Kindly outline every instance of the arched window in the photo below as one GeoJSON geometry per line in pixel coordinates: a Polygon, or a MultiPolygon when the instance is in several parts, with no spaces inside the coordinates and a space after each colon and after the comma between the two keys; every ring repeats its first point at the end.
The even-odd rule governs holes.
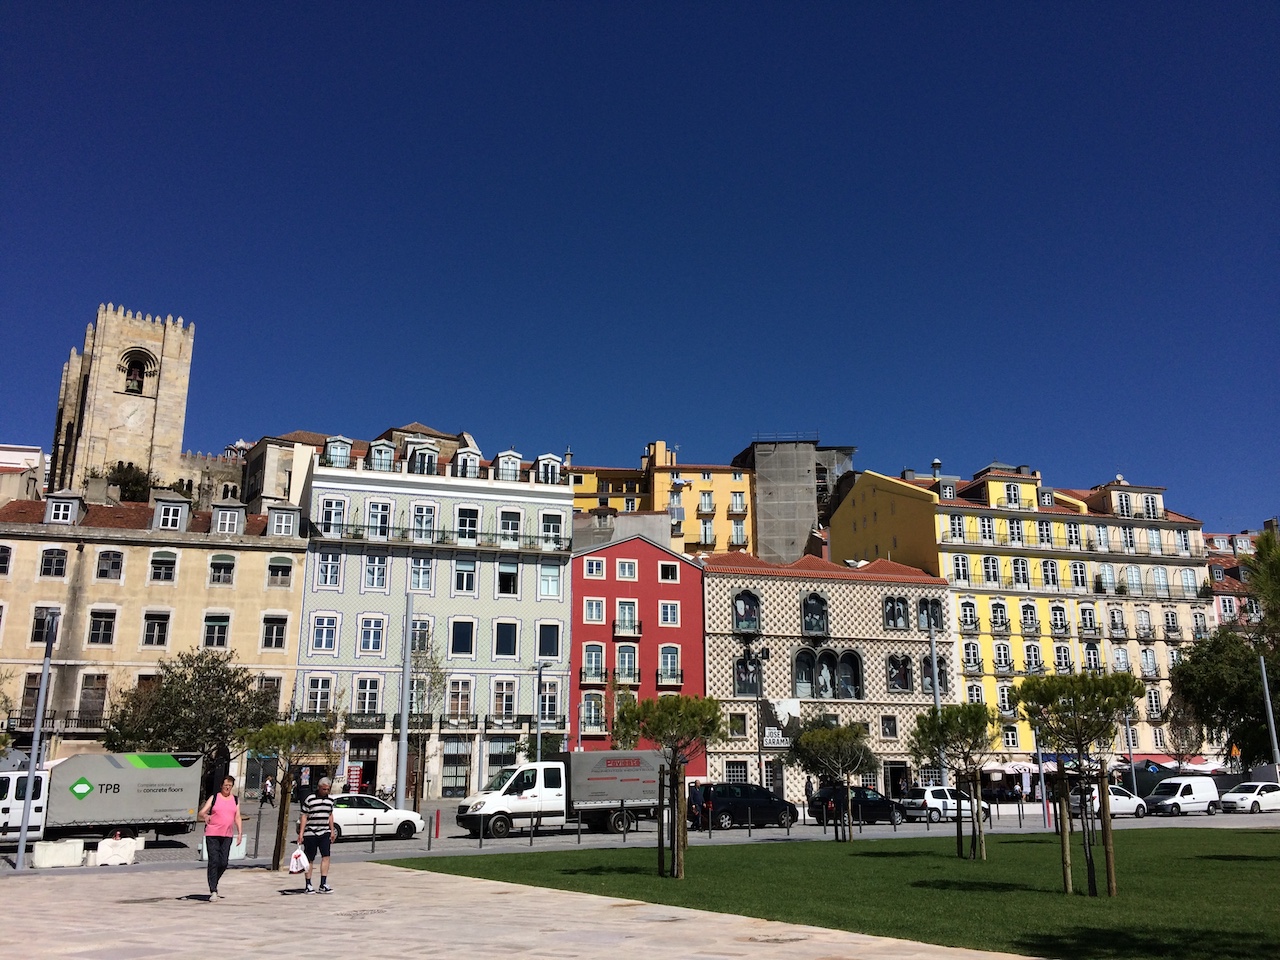
{"type": "Polygon", "coordinates": [[[1003,642],[994,644],[994,664],[997,669],[1009,670],[1012,666],[1012,661],[1011,648],[1008,643],[1003,642]]]}
{"type": "Polygon", "coordinates": [[[1056,633],[1065,633],[1068,627],[1067,616],[1065,608],[1059,605],[1055,605],[1050,608],[1051,620],[1051,629],[1056,633]]]}
{"type": "Polygon", "coordinates": [[[976,606],[972,601],[963,601],[960,606],[960,625],[962,629],[976,629],[977,625],[976,606]]]}
{"type": "Polygon", "coordinates": [[[1057,561],[1053,560],[1041,560],[1041,571],[1044,587],[1055,588],[1059,586],[1059,577],[1057,561]]]}
{"type": "Polygon", "coordinates": [[[982,684],[969,684],[966,689],[967,699],[970,704],[980,704],[984,702],[982,684]]]}
{"type": "Polygon", "coordinates": [[[748,634],[758,634],[760,630],[760,622],[761,614],[759,598],[750,591],[744,590],[737,594],[733,600],[733,629],[735,633],[748,634]]]}
{"type": "Polygon", "coordinates": [[[585,695],[583,702],[583,719],[582,724],[584,733],[601,733],[605,731],[604,708],[604,699],[602,694],[596,693],[590,693],[585,695]]]}
{"type": "Polygon", "coordinates": [[[829,635],[827,601],[819,593],[811,592],[804,599],[802,603],[802,629],[804,634],[812,636],[825,636],[829,635]]]}
{"type": "Polygon", "coordinates": [[[886,597],[884,601],[884,617],[885,627],[889,629],[907,629],[908,623],[908,606],[905,597],[886,597]]]}
{"type": "Polygon", "coordinates": [[[997,557],[988,556],[982,558],[984,582],[989,583],[999,583],[1000,578],[999,571],[999,561],[997,557]]]}
{"type": "Polygon", "coordinates": [[[1135,565],[1128,565],[1125,570],[1127,589],[1131,595],[1141,595],[1142,587],[1141,574],[1139,568],[1135,565]]]}
{"type": "Polygon", "coordinates": [[[963,655],[964,663],[968,666],[979,665],[981,661],[980,647],[978,643],[970,641],[963,644],[963,655]]]}
{"type": "MultiPolygon", "coordinates": [[[[921,658],[921,689],[923,693],[932,693],[935,673],[932,658],[927,655],[921,658]]],[[[948,679],[946,658],[939,657],[937,674],[940,692],[947,692],[949,684],[948,679]]]]}
{"type": "Polygon", "coordinates": [[[1024,649],[1024,656],[1026,667],[1029,672],[1039,672],[1043,670],[1043,664],[1040,647],[1035,643],[1026,643],[1024,649]]]}
{"type": "Polygon", "coordinates": [[[60,549],[46,549],[41,554],[40,577],[62,577],[66,575],[67,551],[60,549]]]}
{"type": "Polygon", "coordinates": [[[1099,564],[1098,571],[1098,581],[1100,588],[1106,592],[1113,592],[1116,584],[1114,570],[1110,563],[1099,564]]]}
{"type": "Polygon", "coordinates": [[[794,667],[794,685],[795,697],[802,699],[814,697],[814,679],[816,667],[816,662],[813,653],[807,650],[802,650],[797,654],[794,667]]]}
{"type": "Polygon", "coordinates": [[[1087,643],[1084,649],[1084,659],[1086,668],[1094,671],[1101,669],[1101,660],[1099,648],[1096,643],[1087,643]]]}
{"type": "Polygon", "coordinates": [[[1156,597],[1169,597],[1170,593],[1169,588],[1169,583],[1167,570],[1163,567],[1157,567],[1152,570],[1152,579],[1156,597]]]}
{"type": "Polygon", "coordinates": [[[1180,574],[1183,598],[1191,598],[1196,596],[1197,590],[1196,576],[1194,571],[1190,569],[1183,569],[1180,574]]]}
{"type": "Polygon", "coordinates": [[[820,654],[817,659],[817,671],[815,680],[816,696],[822,699],[835,699],[837,672],[837,665],[835,653],[827,651],[820,654]]]}
{"type": "Polygon", "coordinates": [[[1021,623],[1024,629],[1029,628],[1034,629],[1038,627],[1038,618],[1034,604],[1028,603],[1021,606],[1021,623]]]}
{"type": "Polygon", "coordinates": [[[602,644],[591,643],[584,647],[584,662],[582,678],[582,682],[603,682],[605,676],[604,663],[604,649],[602,644]]]}
{"type": "Polygon", "coordinates": [[[145,379],[148,374],[154,372],[155,366],[154,358],[145,350],[135,349],[128,352],[123,358],[118,369],[124,373],[124,392],[131,394],[140,394],[144,392],[145,379]]]}
{"type": "Polygon", "coordinates": [[[909,692],[913,689],[912,674],[912,662],[910,657],[897,655],[891,655],[887,660],[887,684],[890,692],[909,692]]]}
{"type": "Polygon", "coordinates": [[[941,601],[934,599],[921,599],[918,603],[918,625],[920,630],[927,631],[931,626],[936,630],[942,630],[942,606],[941,601]]]}
{"type": "Polygon", "coordinates": [[[969,558],[964,555],[958,555],[953,558],[953,570],[954,580],[961,582],[966,583],[970,580],[969,563],[969,558]]]}
{"type": "Polygon", "coordinates": [[[991,603],[991,612],[992,628],[1008,631],[1009,623],[1007,608],[1003,602],[997,601],[991,603]]]}
{"type": "Polygon", "coordinates": [[[1014,558],[1012,562],[1012,570],[1013,582],[1015,586],[1025,587],[1029,585],[1029,566],[1027,560],[1023,558],[1014,558]]]}
{"type": "Polygon", "coordinates": [[[855,699],[860,700],[865,698],[865,690],[862,659],[856,652],[847,652],[841,655],[838,665],[837,698],[842,699],[855,699]]]}

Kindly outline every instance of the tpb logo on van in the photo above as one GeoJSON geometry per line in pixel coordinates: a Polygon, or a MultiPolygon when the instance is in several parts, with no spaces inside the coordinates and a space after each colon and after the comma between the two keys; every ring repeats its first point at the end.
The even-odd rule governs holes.
{"type": "Polygon", "coordinates": [[[78,799],[83,799],[89,795],[94,789],[92,782],[83,776],[69,786],[69,791],[78,799]]]}

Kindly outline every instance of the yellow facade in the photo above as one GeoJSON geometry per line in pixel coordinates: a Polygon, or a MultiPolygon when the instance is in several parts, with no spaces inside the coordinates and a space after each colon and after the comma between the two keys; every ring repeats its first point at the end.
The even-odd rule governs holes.
{"type": "Polygon", "coordinates": [[[1120,481],[1084,491],[1046,489],[1037,472],[994,464],[967,482],[953,477],[915,478],[863,473],[833,516],[830,533],[832,560],[843,561],[887,557],[948,578],[959,644],[955,659],[965,699],[993,704],[1001,715],[1006,754],[1030,753],[1034,744],[1031,729],[1008,709],[1008,693],[1021,677],[1045,672],[1126,671],[1142,677],[1148,689],[1134,729],[1135,752],[1164,752],[1163,708],[1168,696],[1168,669],[1181,656],[1182,644],[1206,635],[1212,624],[1211,604],[1198,595],[1206,574],[1204,546],[1198,521],[1164,510],[1162,487],[1135,487],[1120,481]]]}

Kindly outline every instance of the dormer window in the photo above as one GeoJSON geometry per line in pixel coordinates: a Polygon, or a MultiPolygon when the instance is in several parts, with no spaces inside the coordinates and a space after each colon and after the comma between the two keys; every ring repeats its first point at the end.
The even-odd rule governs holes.
{"type": "Polygon", "coordinates": [[[1118,493],[1116,497],[1116,512],[1118,516],[1127,518],[1132,516],[1132,502],[1130,494],[1126,493],[1118,493]]]}
{"type": "Polygon", "coordinates": [[[273,536],[293,537],[296,527],[296,519],[292,511],[274,510],[269,510],[271,521],[271,532],[273,536]]]}
{"type": "Polygon", "coordinates": [[[518,481],[520,477],[520,456],[512,450],[498,455],[496,467],[496,478],[505,481],[518,481]]]}
{"type": "Polygon", "coordinates": [[[941,491],[940,495],[943,500],[951,500],[955,499],[955,487],[951,484],[943,484],[941,487],[941,491]]]}
{"type": "Polygon", "coordinates": [[[217,511],[216,532],[220,534],[234,534],[238,532],[238,511],[227,509],[221,509],[217,511]]]}
{"type": "Polygon", "coordinates": [[[377,443],[371,446],[368,456],[368,463],[371,470],[386,472],[392,470],[394,458],[394,447],[388,443],[377,443]]]}
{"type": "Polygon", "coordinates": [[[558,458],[551,456],[538,457],[537,466],[537,478],[539,483],[554,484],[559,484],[561,463],[558,458]]]}
{"type": "Polygon", "coordinates": [[[458,477],[474,478],[478,476],[479,457],[474,453],[459,453],[456,458],[455,463],[454,475],[458,477]]]}
{"type": "Polygon", "coordinates": [[[182,530],[183,507],[179,504],[162,504],[158,508],[159,513],[158,524],[160,530],[182,530]]]}
{"type": "Polygon", "coordinates": [[[49,522],[68,524],[72,522],[73,516],[73,504],[69,501],[52,501],[50,505],[49,514],[49,522]]]}
{"type": "Polygon", "coordinates": [[[1015,507],[1020,505],[1020,489],[1017,483],[1009,483],[1005,485],[1005,500],[1007,506],[1015,507]]]}
{"type": "Polygon", "coordinates": [[[351,442],[345,438],[331,438],[326,441],[323,465],[344,468],[350,466],[351,442]]]}
{"type": "Polygon", "coordinates": [[[410,447],[408,455],[408,473],[422,475],[435,475],[437,466],[437,452],[433,449],[422,447],[410,447]]]}
{"type": "Polygon", "coordinates": [[[1053,495],[1052,491],[1042,491],[1040,495],[1040,502],[1042,506],[1053,506],[1053,495]]]}

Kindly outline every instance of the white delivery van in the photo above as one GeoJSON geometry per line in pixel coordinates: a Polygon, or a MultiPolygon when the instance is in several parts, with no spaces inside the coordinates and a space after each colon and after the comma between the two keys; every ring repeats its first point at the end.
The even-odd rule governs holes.
{"type": "Polygon", "coordinates": [[[1220,804],[1216,782],[1209,776],[1177,776],[1160,781],[1145,800],[1149,813],[1175,816],[1195,812],[1213,815],[1218,812],[1220,804]]]}

